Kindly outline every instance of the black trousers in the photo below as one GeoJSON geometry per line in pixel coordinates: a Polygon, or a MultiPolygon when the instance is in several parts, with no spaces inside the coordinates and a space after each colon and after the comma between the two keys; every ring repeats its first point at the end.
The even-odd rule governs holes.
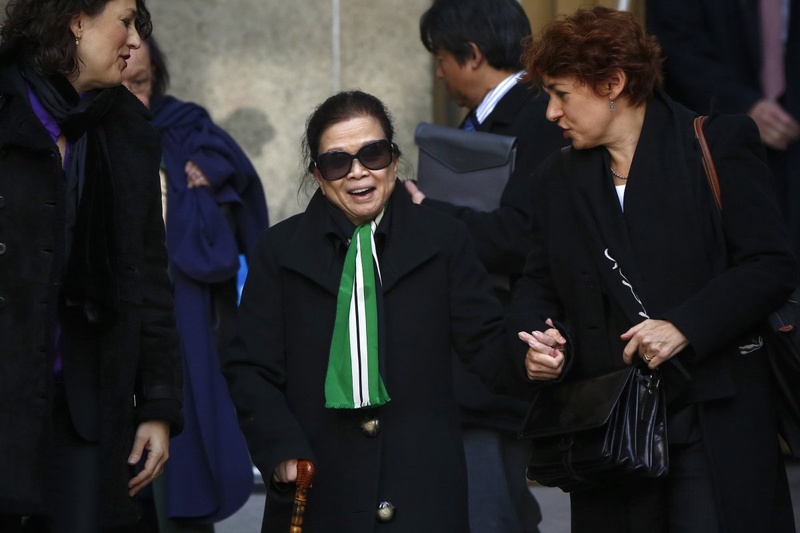
{"type": "Polygon", "coordinates": [[[7,533],[19,533],[22,531],[21,524],[22,516],[18,515],[10,514],[0,513],[0,531],[7,533]]]}
{"type": "Polygon", "coordinates": [[[666,478],[622,483],[609,483],[597,488],[571,493],[571,513],[572,533],[720,533],[717,511],[711,481],[711,472],[702,440],[691,443],[670,446],[670,473],[666,478]]]}

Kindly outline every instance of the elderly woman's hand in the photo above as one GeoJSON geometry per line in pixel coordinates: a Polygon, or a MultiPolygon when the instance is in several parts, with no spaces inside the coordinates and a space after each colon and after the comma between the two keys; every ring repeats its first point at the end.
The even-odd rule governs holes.
{"type": "Polygon", "coordinates": [[[275,483],[292,483],[296,481],[297,477],[297,467],[298,459],[289,459],[279,464],[274,471],[272,478],[275,483]]]}
{"type": "Polygon", "coordinates": [[[564,350],[567,341],[554,326],[550,318],[546,322],[551,328],[545,331],[519,332],[518,337],[529,346],[526,356],[525,363],[526,372],[529,379],[534,380],[551,380],[559,377],[563,369],[565,359],[564,350]]]}
{"type": "Polygon", "coordinates": [[[674,356],[688,345],[688,340],[672,323],[662,320],[647,319],[633,327],[621,335],[621,339],[629,341],[623,352],[623,359],[626,364],[631,364],[638,355],[647,363],[648,368],[654,369],[674,356]]]}
{"type": "Polygon", "coordinates": [[[206,176],[197,164],[190,160],[185,165],[185,171],[187,175],[187,187],[190,189],[200,187],[210,187],[210,184],[206,176]]]}

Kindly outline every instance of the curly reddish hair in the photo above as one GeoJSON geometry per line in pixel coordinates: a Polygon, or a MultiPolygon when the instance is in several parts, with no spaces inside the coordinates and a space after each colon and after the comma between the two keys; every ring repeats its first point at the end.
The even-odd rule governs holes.
{"type": "Polygon", "coordinates": [[[628,98],[632,106],[644,104],[656,86],[661,86],[663,80],[661,50],[660,46],[654,37],[647,34],[631,13],[618,11],[603,7],[595,7],[591,9],[580,9],[571,15],[562,15],[544,27],[539,37],[526,43],[522,59],[527,72],[522,81],[531,84],[540,84],[543,76],[556,77],[575,77],[600,96],[607,95],[602,90],[618,68],[627,75],[627,82],[621,95],[628,98]]]}

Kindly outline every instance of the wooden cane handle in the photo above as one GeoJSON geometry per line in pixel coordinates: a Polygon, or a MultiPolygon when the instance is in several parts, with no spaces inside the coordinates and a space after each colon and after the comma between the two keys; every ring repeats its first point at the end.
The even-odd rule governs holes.
{"type": "Polygon", "coordinates": [[[296,492],[293,506],[290,533],[302,533],[303,519],[305,512],[307,497],[307,491],[311,488],[315,471],[314,463],[309,460],[302,459],[297,462],[296,492]]]}
{"type": "Polygon", "coordinates": [[[315,473],[315,467],[312,461],[304,459],[300,459],[297,464],[297,474],[296,483],[297,487],[302,487],[306,489],[311,487],[315,473]]]}

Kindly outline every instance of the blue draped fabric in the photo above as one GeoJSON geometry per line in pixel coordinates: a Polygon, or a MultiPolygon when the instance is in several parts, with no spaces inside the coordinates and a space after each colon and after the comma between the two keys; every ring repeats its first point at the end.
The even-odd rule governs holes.
{"type": "Polygon", "coordinates": [[[220,367],[218,349],[219,335],[225,335],[220,319],[231,323],[233,316],[220,316],[228,306],[218,307],[211,290],[218,284],[231,283],[231,315],[236,305],[236,280],[240,254],[247,254],[261,232],[268,227],[268,214],[261,182],[250,161],[230,135],[214,124],[207,112],[199,106],[168,97],[152,103],[153,124],[162,134],[164,166],[167,178],[167,246],[170,258],[170,273],[174,286],[177,325],[184,356],[184,432],[171,441],[170,459],[165,474],[167,516],[171,518],[186,518],[205,523],[217,522],[231,515],[247,501],[253,486],[252,465],[220,367]],[[212,186],[189,189],[184,168],[189,159],[198,165],[212,186]]]}

